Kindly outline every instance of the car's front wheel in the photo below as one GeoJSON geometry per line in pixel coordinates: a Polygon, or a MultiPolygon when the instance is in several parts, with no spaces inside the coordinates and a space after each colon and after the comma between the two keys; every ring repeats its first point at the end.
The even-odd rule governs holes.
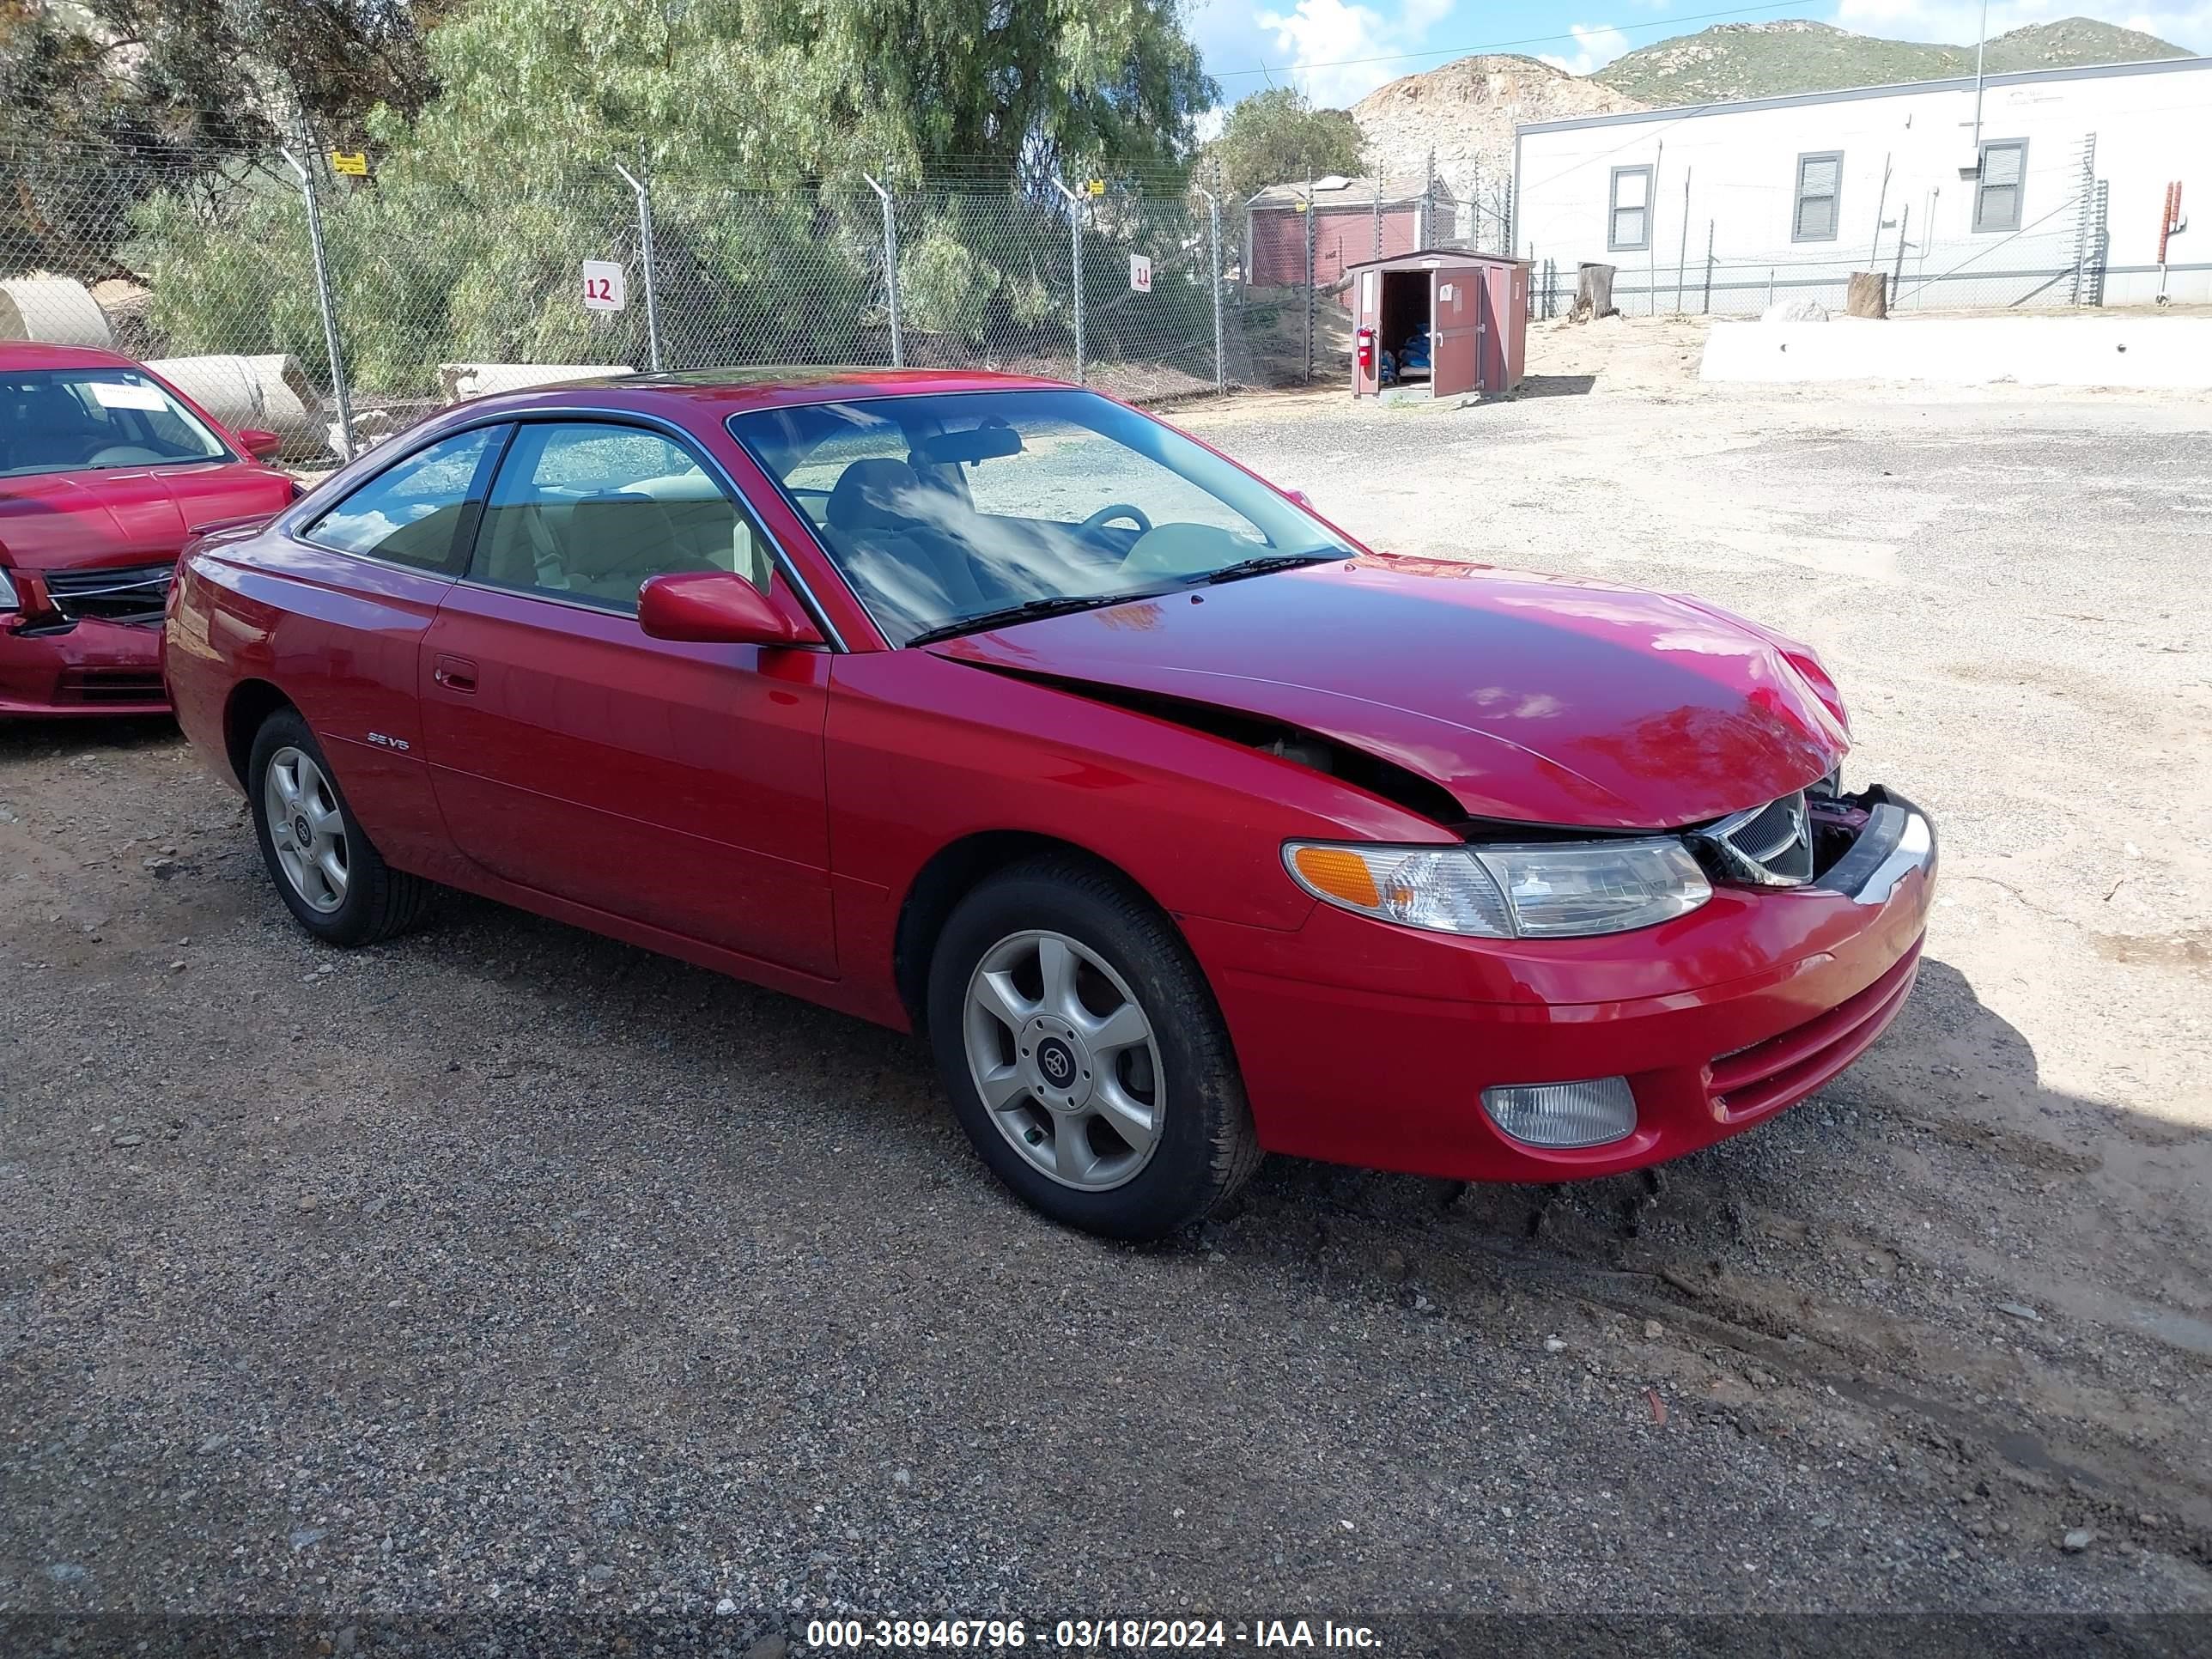
{"type": "Polygon", "coordinates": [[[960,1121],[981,1156],[1018,1195],[1055,1220],[1112,1237],[1158,1238],[1209,1215],[1247,1180],[1261,1156],[1227,1032],[1204,977],[1165,916],[1108,872],[1077,858],[1046,857],[1000,872],[968,895],[948,921],[936,947],[929,984],[928,1029],[941,1073],[960,1121]]]}
{"type": "Polygon", "coordinates": [[[286,708],[270,714],[258,732],[249,757],[246,783],[257,839],[277,892],[303,928],[326,943],[347,947],[370,944],[403,932],[417,923],[428,905],[431,886],[421,878],[389,868],[355,819],[318,743],[298,712],[286,708]]]}

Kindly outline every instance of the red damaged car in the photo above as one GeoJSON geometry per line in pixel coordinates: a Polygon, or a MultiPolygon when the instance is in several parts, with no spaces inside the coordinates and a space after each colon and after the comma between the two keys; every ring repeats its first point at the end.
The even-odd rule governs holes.
{"type": "Polygon", "coordinates": [[[167,707],[160,667],[160,626],[179,551],[191,532],[222,520],[268,515],[298,495],[291,477],[253,459],[276,453],[278,436],[262,431],[230,432],[141,364],[106,350],[14,342],[0,343],[0,718],[161,714],[167,707]]]}
{"type": "Polygon", "coordinates": [[[1547,1182],[1631,1170],[1710,1145],[1811,1094],[1876,1039],[1911,988],[1936,866],[1929,821],[1887,788],[1844,793],[1844,707],[1810,650],[1697,601],[1589,581],[1372,553],[1235,463],[1163,423],[1086,390],[980,374],[775,370],[622,378],[470,404],[372,452],[261,528],[211,533],[188,552],[168,623],[167,672],[185,732],[246,793],[277,893],[311,933],[358,945],[407,927],[447,883],[927,1036],[959,1119],[986,1163],[1039,1210],[1107,1235],[1153,1237],[1203,1217],[1247,1178],[1264,1149],[1446,1177],[1547,1182]]]}

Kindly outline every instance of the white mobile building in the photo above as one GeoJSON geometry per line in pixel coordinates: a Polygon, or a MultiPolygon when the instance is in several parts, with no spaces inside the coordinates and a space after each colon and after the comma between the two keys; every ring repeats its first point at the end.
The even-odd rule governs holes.
{"type": "Polygon", "coordinates": [[[1773,298],[1808,296],[1839,309],[1850,271],[1877,269],[1891,276],[1893,309],[1990,308],[2151,302],[2162,290],[2175,302],[2212,301],[2212,216],[2195,233],[2174,228],[2195,205],[2212,216],[2212,58],[2036,70],[1525,124],[1517,128],[1513,251],[1536,264],[1539,306],[1564,304],[1582,262],[1615,265],[1614,301],[1628,314],[1676,310],[1753,313],[1773,298]]]}

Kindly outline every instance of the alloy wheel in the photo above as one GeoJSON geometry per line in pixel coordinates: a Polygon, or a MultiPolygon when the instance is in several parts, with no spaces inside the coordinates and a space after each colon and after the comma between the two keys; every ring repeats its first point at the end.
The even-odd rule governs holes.
{"type": "Polygon", "coordinates": [[[1099,1192],[1123,1185],[1146,1166],[1159,1140],[1165,1097],[1164,1073],[1153,1025],[1125,981],[1097,954],[1072,937],[1035,929],[1009,935],[986,951],[970,977],[963,1012],[963,1044],[969,1073],[993,1121],[1011,1145],[1048,1178],[1073,1188],[1099,1192]]]}
{"type": "Polygon", "coordinates": [[[344,902],[349,884],[349,856],[345,826],[333,788],[315,759],[298,748],[283,747],[271,757],[264,774],[264,805],[276,858],[297,896],[319,915],[336,912],[344,902]]]}

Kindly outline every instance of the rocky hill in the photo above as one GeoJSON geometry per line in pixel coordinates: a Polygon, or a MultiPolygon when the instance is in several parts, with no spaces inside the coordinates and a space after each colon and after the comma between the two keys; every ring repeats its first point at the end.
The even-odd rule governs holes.
{"type": "MultiPolygon", "coordinates": [[[[1973,73],[1974,47],[1880,40],[1803,19],[1722,25],[1626,53],[1593,76],[1593,82],[1646,106],[1664,106],[1949,77],[1973,73]]],[[[1985,64],[1988,73],[2187,56],[2187,50],[2153,35],[2077,16],[2013,30],[1989,39],[1985,64]]]]}
{"type": "MultiPolygon", "coordinates": [[[[1533,58],[1516,55],[1475,55],[1382,86],[1352,109],[1366,140],[1369,171],[1393,178],[1419,178],[1431,149],[1440,173],[1462,198],[1478,191],[1489,203],[1510,170],[1516,125],[1521,123],[1671,106],[1971,75],[1974,48],[1868,37],[1805,19],[1722,25],[1627,52],[1589,78],[1573,76],[1533,58]]],[[[1992,72],[2189,56],[2187,49],[2153,35],[2083,17],[2019,28],[1990,38],[1985,68],[1992,72]]]]}
{"type": "Polygon", "coordinates": [[[1352,111],[1367,141],[1370,170],[1386,176],[1420,178],[1429,150],[1434,149],[1438,173],[1464,198],[1480,189],[1486,199],[1510,173],[1516,124],[1644,108],[1636,98],[1595,82],[1567,74],[1534,58],[1518,55],[1478,55],[1386,84],[1360,100],[1352,111]]]}

